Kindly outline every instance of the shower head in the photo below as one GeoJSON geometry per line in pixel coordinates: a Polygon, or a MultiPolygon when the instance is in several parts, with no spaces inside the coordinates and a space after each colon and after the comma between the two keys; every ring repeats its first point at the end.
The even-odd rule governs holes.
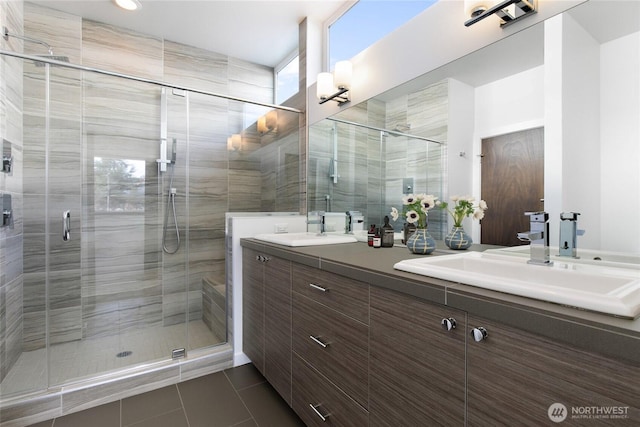
{"type": "MultiPolygon", "coordinates": [[[[52,47],[47,43],[41,40],[9,33],[8,27],[3,26],[2,31],[3,37],[6,41],[10,37],[12,37],[29,42],[39,44],[47,48],[49,54],[45,55],[35,55],[44,58],[61,62],[69,62],[69,58],[65,56],[54,55],[52,47]]],[[[41,67],[45,65],[45,62],[35,61],[35,66],[41,67]]]]}
{"type": "Polygon", "coordinates": [[[411,124],[397,124],[393,130],[397,132],[401,132],[403,133],[409,131],[411,128],[411,124]]]}
{"type": "MultiPolygon", "coordinates": [[[[35,55],[42,58],[61,62],[69,62],[69,58],[66,56],[54,55],[51,53],[47,55],[35,55]]],[[[47,63],[40,61],[33,61],[37,68],[38,67],[44,67],[47,63]]],[[[49,64],[54,66],[57,64],[49,64]]]]}

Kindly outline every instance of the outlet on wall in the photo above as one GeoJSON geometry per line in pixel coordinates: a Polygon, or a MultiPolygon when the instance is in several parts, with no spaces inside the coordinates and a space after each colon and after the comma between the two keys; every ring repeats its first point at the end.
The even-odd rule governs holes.
{"type": "Polygon", "coordinates": [[[277,223],[275,224],[274,225],[274,232],[277,233],[287,233],[288,231],[288,223],[277,223]]]}

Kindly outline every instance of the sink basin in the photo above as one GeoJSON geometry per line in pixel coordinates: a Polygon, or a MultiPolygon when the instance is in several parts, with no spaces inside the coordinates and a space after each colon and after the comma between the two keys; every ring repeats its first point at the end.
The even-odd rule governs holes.
{"type": "Polygon", "coordinates": [[[636,270],[555,261],[553,267],[527,264],[528,257],[521,257],[482,252],[469,252],[461,254],[405,260],[394,264],[395,269],[493,290],[628,318],[636,318],[640,313],[640,272],[636,270]]]}
{"type": "MultiPolygon", "coordinates": [[[[578,249],[578,254],[579,258],[573,258],[563,257],[558,255],[559,251],[558,247],[550,247],[550,258],[555,261],[567,262],[581,264],[590,264],[603,266],[629,268],[633,269],[640,270],[640,254],[634,254],[606,251],[586,249],[578,249]]],[[[493,249],[486,251],[499,254],[519,256],[528,258],[530,255],[530,250],[529,245],[517,246],[497,249],[493,249]]]]}
{"type": "Polygon", "coordinates": [[[307,246],[329,245],[334,244],[350,243],[357,242],[357,240],[353,235],[333,234],[329,234],[319,235],[315,233],[305,232],[300,233],[286,233],[260,234],[253,237],[256,239],[277,244],[294,247],[307,246]]]}

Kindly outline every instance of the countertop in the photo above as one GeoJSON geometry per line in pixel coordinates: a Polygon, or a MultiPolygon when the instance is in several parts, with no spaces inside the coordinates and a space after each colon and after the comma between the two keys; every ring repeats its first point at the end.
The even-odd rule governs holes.
{"type": "MultiPolygon", "coordinates": [[[[400,292],[435,303],[450,306],[467,312],[469,316],[479,316],[570,344],[580,348],[635,363],[640,364],[640,318],[630,320],[480,288],[396,270],[392,267],[398,261],[426,256],[411,254],[404,245],[391,248],[372,248],[361,242],[326,246],[290,247],[269,243],[254,239],[242,239],[240,245],[292,261],[352,278],[373,285],[400,292]]],[[[450,250],[441,242],[437,242],[437,248],[429,257],[460,252],[450,250]]],[[[474,244],[469,250],[480,251],[496,247],[474,244]]]]}

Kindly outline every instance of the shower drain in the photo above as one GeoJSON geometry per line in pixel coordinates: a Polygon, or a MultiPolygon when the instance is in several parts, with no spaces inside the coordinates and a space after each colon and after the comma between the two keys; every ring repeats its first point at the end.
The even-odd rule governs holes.
{"type": "Polygon", "coordinates": [[[132,353],[132,351],[123,351],[116,354],[117,359],[118,358],[122,358],[130,356],[132,353]]]}

